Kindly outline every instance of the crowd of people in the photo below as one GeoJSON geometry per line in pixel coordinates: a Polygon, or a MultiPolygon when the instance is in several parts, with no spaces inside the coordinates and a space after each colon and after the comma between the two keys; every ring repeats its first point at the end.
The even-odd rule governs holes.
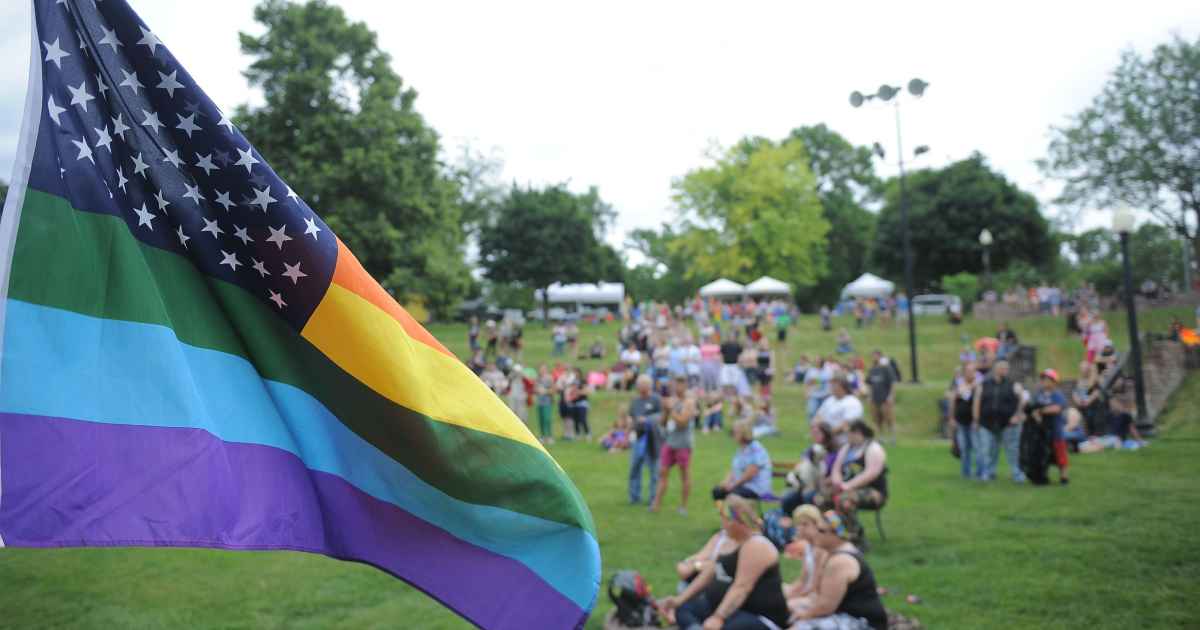
{"type": "Polygon", "coordinates": [[[960,469],[962,477],[990,482],[997,478],[1000,456],[1003,452],[1013,482],[1046,484],[1049,465],[1057,467],[1059,484],[1069,484],[1070,452],[1087,453],[1112,448],[1137,449],[1147,444],[1138,432],[1124,391],[1125,383],[1117,373],[1118,357],[1105,320],[1083,304],[1071,316],[1072,330],[1077,331],[1082,348],[1078,379],[1064,392],[1059,372],[1050,367],[1037,374],[1037,387],[1029,391],[1011,377],[1008,357],[1017,346],[1017,334],[1003,323],[994,338],[978,339],[974,347],[965,347],[959,357],[960,362],[946,390],[944,408],[955,455],[961,460],[960,469]]]}
{"type": "MultiPolygon", "coordinates": [[[[780,367],[776,351],[785,344],[796,313],[781,302],[722,303],[699,300],[672,308],[662,304],[624,305],[615,339],[586,338],[575,321],[558,322],[550,331],[552,362],[532,368],[521,366],[522,327],[509,322],[470,326],[471,366],[522,420],[534,418],[542,440],[592,440],[589,398],[599,390],[631,392],[599,444],[610,453],[629,452],[627,500],[657,513],[666,504],[687,515],[694,485],[700,482],[720,511],[721,529],[675,568],[681,579],[678,594],[660,602],[660,612],[681,627],[760,628],[883,628],[888,620],[863,553],[869,549],[859,511],[883,509],[889,497],[887,444],[895,444],[895,399],[902,377],[897,362],[877,350],[866,357],[856,354],[850,331],[823,323],[835,350],[815,356],[801,355],[790,369],[780,367]],[[780,433],[773,396],[779,386],[804,387],[809,445],[795,462],[773,459],[764,438],[780,433]],[[693,462],[697,436],[729,434],[735,443],[726,474],[714,479],[693,479],[693,462]],[[790,584],[781,580],[780,561],[800,560],[800,577],[790,584]],[[782,492],[775,494],[773,478],[784,477],[782,492]],[[590,360],[591,370],[579,367],[580,360],[590,360]]],[[[1014,482],[1048,483],[1049,467],[1057,467],[1060,484],[1070,483],[1069,453],[1144,446],[1127,403],[1112,379],[1120,360],[1104,322],[1084,301],[1071,302],[1070,325],[1082,344],[1079,378],[1067,389],[1054,368],[1039,372],[1037,386],[1028,392],[1010,374],[1009,362],[1020,346],[1017,333],[1004,323],[995,334],[963,347],[943,403],[962,476],[990,482],[998,477],[1002,453],[1014,482]]],[[[901,305],[895,301],[860,301],[851,311],[861,327],[898,318],[901,305]]],[[[1053,291],[1045,299],[1051,312],[1057,307],[1053,291]]]]}

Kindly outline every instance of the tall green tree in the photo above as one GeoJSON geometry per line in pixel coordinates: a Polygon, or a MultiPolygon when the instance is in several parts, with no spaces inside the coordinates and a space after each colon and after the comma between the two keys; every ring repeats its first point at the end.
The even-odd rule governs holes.
{"type": "Polygon", "coordinates": [[[0,208],[3,208],[5,200],[7,196],[8,190],[8,184],[2,180],[0,180],[0,208]]]}
{"type": "Polygon", "coordinates": [[[1088,107],[1071,117],[1067,125],[1052,128],[1047,157],[1039,163],[1045,174],[1062,179],[1065,184],[1059,201],[1069,206],[1112,208],[1122,204],[1148,211],[1177,234],[1189,240],[1196,258],[1200,260],[1200,242],[1197,238],[1197,227],[1200,223],[1200,36],[1191,41],[1177,35],[1170,42],[1157,46],[1147,57],[1127,49],[1104,87],[1088,107]]]}
{"type": "MultiPolygon", "coordinates": [[[[921,291],[936,286],[942,277],[964,272],[979,274],[983,272],[982,249],[977,238],[983,228],[992,231],[991,262],[993,271],[1001,271],[1013,262],[1024,261],[1035,267],[1051,266],[1057,253],[1049,223],[1040,212],[1036,199],[990,168],[981,154],[977,153],[969,158],[951,164],[941,169],[916,171],[908,176],[910,228],[914,265],[915,290],[921,291]]],[[[904,266],[899,184],[894,178],[886,184],[885,202],[878,220],[873,259],[888,276],[903,277],[904,266]]]]}
{"type": "Polygon", "coordinates": [[[871,247],[873,243],[876,217],[866,206],[877,202],[882,192],[882,182],[875,173],[871,150],[866,147],[852,145],[843,137],[823,124],[795,128],[789,137],[802,143],[808,158],[808,165],[817,180],[817,190],[825,218],[830,225],[825,251],[828,262],[828,274],[812,287],[797,292],[797,303],[812,305],[832,303],[838,299],[842,288],[868,270],[871,247]]]}
{"type": "MultiPolygon", "coordinates": [[[[624,280],[624,264],[617,252],[602,239],[614,215],[613,209],[602,200],[594,187],[584,194],[575,194],[561,184],[544,188],[514,186],[480,229],[479,242],[481,264],[488,279],[498,283],[513,283],[544,290],[556,282],[568,283],[624,280]]],[[[543,301],[543,309],[549,306],[543,301]]]]}
{"type": "Polygon", "coordinates": [[[636,299],[647,299],[664,300],[673,304],[681,303],[694,295],[703,282],[688,276],[686,272],[691,260],[672,244],[680,237],[669,224],[664,224],[659,230],[647,229],[636,229],[629,233],[624,246],[640,253],[643,261],[626,272],[626,291],[636,299]]]}
{"type": "Polygon", "coordinates": [[[245,75],[251,84],[262,89],[265,103],[260,107],[240,106],[235,120],[286,181],[317,210],[375,278],[401,300],[420,299],[435,313],[443,316],[471,284],[463,256],[464,236],[459,186],[439,160],[439,137],[414,108],[416,94],[391,67],[391,58],[379,48],[376,36],[365,24],[349,21],[341,9],[319,0],[296,4],[282,0],[264,0],[255,8],[255,19],[266,28],[262,35],[241,34],[241,50],[253,60],[245,75]]]}
{"type": "Polygon", "coordinates": [[[762,138],[746,138],[714,158],[711,165],[693,170],[675,182],[673,197],[682,225],[679,235],[671,244],[673,251],[689,260],[685,276],[693,280],[707,281],[722,276],[745,282],[762,275],[770,275],[798,287],[808,287],[817,283],[827,272],[825,241],[829,228],[816,189],[817,181],[809,167],[803,144],[798,141],[775,142],[762,138]]]}

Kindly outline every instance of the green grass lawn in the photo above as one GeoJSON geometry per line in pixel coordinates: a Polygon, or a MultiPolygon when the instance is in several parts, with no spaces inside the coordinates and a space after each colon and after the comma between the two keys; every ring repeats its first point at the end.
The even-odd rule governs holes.
{"type": "MultiPolygon", "coordinates": [[[[891,501],[883,516],[889,539],[880,544],[872,520],[864,519],[874,546],[869,557],[880,582],[893,592],[884,602],[934,628],[1049,628],[1200,627],[1200,550],[1195,543],[1200,514],[1196,482],[1200,477],[1200,374],[1193,374],[1172,402],[1159,437],[1148,450],[1074,456],[1071,486],[1035,488],[1002,482],[986,485],[962,480],[946,443],[934,437],[936,401],[956,361],[962,335],[992,335],[994,323],[969,321],[958,329],[929,318],[920,320],[922,385],[905,384],[897,394],[901,444],[889,450],[891,501]],[[904,604],[903,596],[912,592],[924,600],[918,605],[904,604]]],[[[405,584],[369,567],[299,553],[129,549],[30,550],[0,548],[0,628],[361,628],[365,627],[458,628],[467,624],[405,584]]],[[[638,568],[661,595],[674,591],[673,563],[698,548],[719,523],[706,491],[725,474],[734,445],[726,435],[698,435],[693,467],[696,481],[688,517],[675,514],[679,481],[674,477],[663,514],[626,504],[627,454],[607,455],[594,444],[559,442],[550,449],[587,498],[596,520],[606,579],[617,568],[638,568]]],[[[1044,319],[1013,322],[1023,341],[1039,346],[1039,367],[1054,366],[1073,377],[1081,353],[1078,341],[1067,336],[1061,320],[1044,319]]],[[[777,459],[794,459],[806,445],[802,388],[783,384],[776,396],[785,435],[763,442],[777,459]]],[[[788,364],[800,353],[831,353],[834,339],[807,317],[800,320],[779,362],[788,364]]],[[[908,367],[904,328],[852,330],[859,352],[881,348],[908,367]]],[[[593,431],[604,431],[629,395],[604,393],[594,397],[593,431]]],[[[527,366],[548,358],[549,335],[533,324],[527,329],[527,366]]],[[[454,351],[466,350],[464,326],[433,326],[433,332],[454,351]]],[[[1187,317],[1187,312],[1159,311],[1142,315],[1145,330],[1164,330],[1172,314],[1187,317]]],[[[584,327],[583,341],[613,338],[613,326],[584,327]]],[[[1125,347],[1124,319],[1114,315],[1109,320],[1119,347],[1125,347]]],[[[588,628],[596,628],[609,607],[604,595],[588,628]]],[[[794,576],[797,567],[785,563],[785,575],[794,576]]]]}

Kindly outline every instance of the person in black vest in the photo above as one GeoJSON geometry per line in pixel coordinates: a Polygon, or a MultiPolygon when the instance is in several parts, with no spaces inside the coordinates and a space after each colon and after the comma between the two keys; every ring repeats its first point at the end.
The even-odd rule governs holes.
{"type": "Polygon", "coordinates": [[[989,375],[976,388],[973,398],[973,422],[979,429],[975,434],[979,478],[984,481],[995,480],[999,459],[999,452],[1002,444],[1014,482],[1021,483],[1026,480],[1019,463],[1019,454],[1022,416],[1020,411],[1021,403],[1025,395],[1022,386],[1008,378],[1009,367],[1007,361],[997,361],[989,375]]]}
{"type": "Polygon", "coordinates": [[[712,564],[705,567],[679,595],[659,601],[664,613],[683,630],[766,630],[787,626],[789,614],[779,563],[779,554],[774,544],[762,534],[757,502],[731,493],[720,504],[723,531],[737,544],[733,551],[719,556],[712,564]]]}
{"type": "Polygon", "coordinates": [[[888,624],[886,611],[878,593],[875,577],[860,551],[848,541],[852,533],[837,512],[829,511],[823,515],[814,538],[815,545],[829,552],[821,577],[816,597],[809,606],[796,610],[792,618],[791,630],[823,630],[831,628],[839,630],[885,630],[888,624]]]}

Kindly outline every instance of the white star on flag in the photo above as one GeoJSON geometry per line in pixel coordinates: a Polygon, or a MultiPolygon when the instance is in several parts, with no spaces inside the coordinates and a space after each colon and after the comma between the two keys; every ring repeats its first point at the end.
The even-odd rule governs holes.
{"type": "Polygon", "coordinates": [[[265,240],[276,244],[279,250],[281,250],[285,241],[294,240],[285,234],[286,225],[282,225],[277,229],[268,226],[271,235],[265,240]]]}
{"type": "Polygon", "coordinates": [[[191,237],[187,236],[184,232],[182,226],[179,226],[176,233],[182,246],[186,249],[188,248],[187,243],[188,240],[191,240],[191,237]]]}
{"type": "Polygon", "coordinates": [[[118,113],[116,117],[113,118],[114,128],[113,134],[117,135],[124,141],[125,139],[124,133],[131,129],[122,121],[122,114],[118,113]]]}
{"type": "Polygon", "coordinates": [[[97,81],[98,91],[102,97],[106,95],[104,94],[112,88],[108,87],[101,74],[96,74],[95,76],[97,81]]]}
{"type": "Polygon", "coordinates": [[[142,109],[142,112],[146,119],[141,124],[141,125],[150,127],[157,135],[159,128],[165,127],[159,120],[157,112],[153,112],[142,109]]]}
{"type": "Polygon", "coordinates": [[[157,191],[155,194],[155,199],[158,206],[158,210],[165,213],[166,207],[170,205],[170,202],[166,200],[161,191],[157,191]]]}
{"type": "Polygon", "coordinates": [[[199,193],[199,186],[193,186],[187,183],[183,183],[187,191],[182,197],[192,199],[197,206],[201,205],[201,201],[206,199],[199,193]]]}
{"type": "Polygon", "coordinates": [[[174,150],[164,150],[165,156],[162,161],[170,163],[177,168],[179,168],[184,164],[178,155],[178,151],[174,150]]]}
{"type": "Polygon", "coordinates": [[[95,162],[91,149],[88,145],[85,138],[81,138],[81,140],[70,140],[79,150],[79,154],[76,160],[88,159],[94,166],[95,162]]]}
{"type": "Polygon", "coordinates": [[[250,243],[254,240],[249,236],[245,227],[240,227],[235,224],[235,232],[234,236],[242,241],[244,245],[248,245],[250,243]]]}
{"type": "Polygon", "coordinates": [[[213,220],[212,221],[202,217],[202,220],[205,224],[201,231],[211,233],[215,240],[217,239],[219,234],[225,233],[219,227],[217,221],[213,220]]]}
{"type": "Polygon", "coordinates": [[[94,128],[98,137],[96,144],[98,148],[103,147],[107,149],[111,152],[112,151],[111,146],[112,138],[108,131],[106,126],[102,126],[101,128],[94,128]]]}
{"type": "Polygon", "coordinates": [[[223,258],[218,265],[228,265],[235,272],[238,266],[243,265],[237,259],[235,254],[220,250],[223,258]]]}
{"type": "Polygon", "coordinates": [[[270,301],[274,302],[277,306],[277,307],[281,309],[287,305],[280,294],[272,290],[268,290],[269,296],[270,301]]]}
{"type": "Polygon", "coordinates": [[[80,85],[76,88],[69,85],[66,86],[72,97],[69,105],[77,105],[81,106],[84,112],[88,112],[88,102],[96,98],[86,91],[86,81],[81,81],[80,85]]]}
{"type": "Polygon", "coordinates": [[[282,275],[292,280],[292,281],[295,286],[300,278],[307,277],[307,275],[300,270],[301,263],[299,261],[293,266],[284,262],[285,271],[282,275]]]}
{"type": "Polygon", "coordinates": [[[141,175],[145,178],[149,178],[144,173],[149,167],[142,159],[142,154],[138,153],[133,159],[135,177],[137,175],[141,175]]]}
{"type": "Polygon", "coordinates": [[[139,227],[144,225],[153,231],[152,221],[155,217],[153,213],[149,211],[143,203],[140,209],[133,210],[138,217],[138,223],[139,227]]]}
{"type": "Polygon", "coordinates": [[[307,235],[311,234],[313,236],[314,240],[318,240],[317,233],[322,230],[317,226],[312,218],[305,218],[304,220],[307,226],[304,234],[307,235]]]}
{"type": "Polygon", "coordinates": [[[217,195],[215,203],[219,204],[223,206],[226,212],[234,205],[229,196],[228,192],[224,192],[217,190],[217,195]]]}
{"type": "Polygon", "coordinates": [[[270,187],[268,186],[261,190],[251,188],[255,193],[255,198],[249,203],[252,205],[259,205],[265,214],[270,203],[277,201],[277,200],[270,196],[270,187]]]}
{"type": "Polygon", "coordinates": [[[174,90],[186,87],[177,81],[176,78],[178,72],[177,70],[168,75],[158,71],[161,80],[157,87],[168,92],[169,98],[173,98],[174,90]]]}
{"type": "Polygon", "coordinates": [[[196,156],[198,160],[195,166],[204,170],[206,175],[210,175],[212,170],[220,170],[212,161],[212,155],[201,155],[197,153],[196,156]]]}
{"type": "Polygon", "coordinates": [[[263,262],[256,259],[252,258],[253,263],[252,268],[256,271],[260,273],[260,277],[265,277],[271,274],[265,267],[263,262]]]}
{"type": "Polygon", "coordinates": [[[180,122],[175,127],[187,133],[189,139],[191,139],[193,132],[201,130],[201,127],[195,124],[195,120],[196,114],[194,113],[186,117],[176,114],[180,122]]]}
{"type": "Polygon", "coordinates": [[[120,69],[124,76],[123,82],[119,83],[119,87],[129,87],[135,95],[138,94],[138,88],[144,88],[144,86],[138,79],[136,73],[131,73],[123,69],[120,69]]]}
{"type": "MultiPolygon", "coordinates": [[[[103,38],[98,41],[97,46],[102,45],[110,45],[114,54],[118,52],[116,48],[123,46],[123,45],[116,36],[115,30],[111,30],[101,25],[101,30],[105,33],[103,38]]],[[[80,49],[84,49],[82,45],[80,49]]]]}
{"type": "Polygon", "coordinates": [[[119,167],[117,168],[118,180],[118,187],[125,193],[125,186],[128,180],[123,174],[123,170],[119,167]]]}
{"type": "Polygon", "coordinates": [[[229,133],[234,133],[234,127],[232,122],[230,118],[222,112],[221,117],[218,123],[217,122],[218,126],[223,126],[227,127],[229,133]]]}
{"type": "Polygon", "coordinates": [[[49,114],[52,119],[57,125],[61,126],[60,115],[67,109],[57,106],[52,95],[48,99],[47,105],[49,114]]]}
{"type": "Polygon", "coordinates": [[[156,35],[147,29],[139,25],[139,29],[141,30],[143,37],[136,43],[140,45],[147,45],[150,49],[152,55],[156,53],[156,47],[163,45],[161,41],[156,35]]]}
{"type": "Polygon", "coordinates": [[[72,55],[62,50],[60,46],[60,38],[56,38],[53,43],[42,42],[46,49],[46,56],[44,61],[52,61],[60,71],[62,67],[61,59],[72,55]]]}
{"type": "Polygon", "coordinates": [[[236,149],[239,154],[239,159],[235,163],[235,165],[245,166],[248,174],[250,173],[253,164],[257,164],[260,162],[255,158],[253,156],[251,150],[243,150],[239,148],[236,149]]]}

